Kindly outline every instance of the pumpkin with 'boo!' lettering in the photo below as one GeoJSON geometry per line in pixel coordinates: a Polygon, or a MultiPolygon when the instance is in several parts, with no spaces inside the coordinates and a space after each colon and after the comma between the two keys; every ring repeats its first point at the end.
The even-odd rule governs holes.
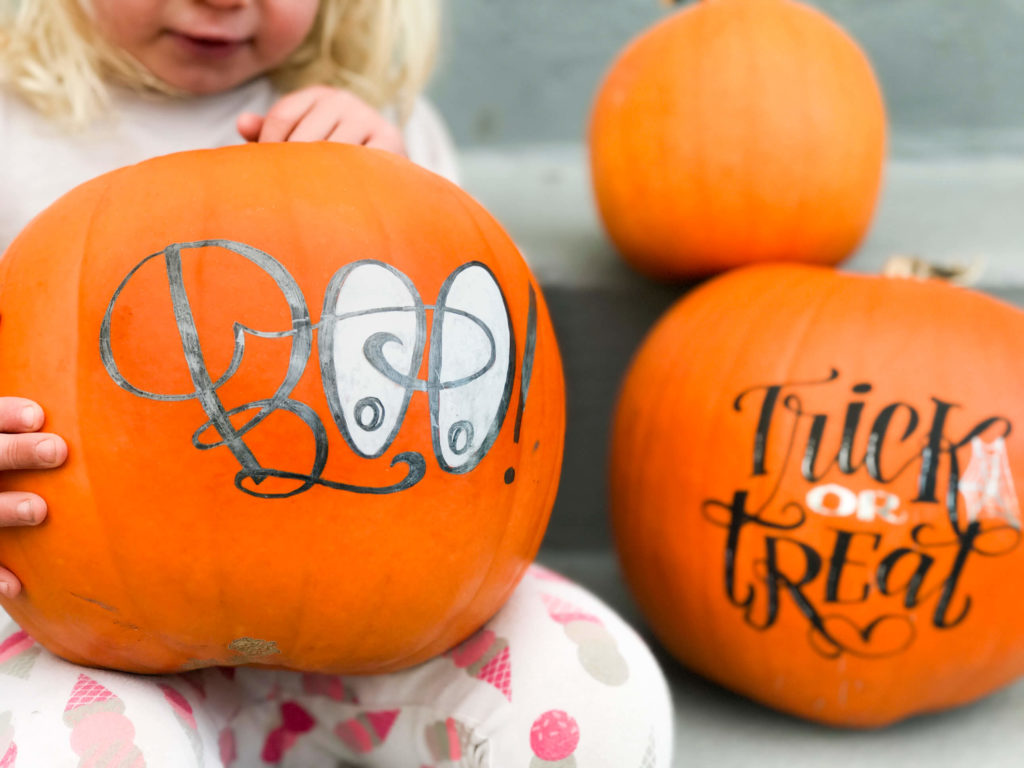
{"type": "Polygon", "coordinates": [[[659,640],[688,667],[744,695],[795,715],[835,725],[871,727],[973,701],[1024,675],[1024,552],[1020,501],[1015,486],[1024,472],[1024,404],[1017,389],[1024,374],[1024,312],[986,295],[940,282],[846,274],[822,267],[778,265],[738,269],[698,287],[669,310],[644,341],[627,373],[614,420],[610,480],[614,535],[627,581],[659,640]]]}
{"type": "Polygon", "coordinates": [[[327,143],[253,145],[170,155],[106,174],[71,191],[30,223],[0,260],[0,391],[36,399],[47,413],[47,428],[68,440],[69,458],[57,471],[3,473],[2,488],[37,492],[49,503],[49,519],[39,528],[2,531],[0,561],[19,576],[25,589],[2,607],[45,647],[74,662],[153,674],[214,665],[257,664],[319,672],[372,673],[401,669],[435,656],[468,636],[501,607],[538,548],[557,489],[564,429],[564,389],[559,352],[543,299],[525,262],[498,223],[456,186],[392,154],[327,143]]]}

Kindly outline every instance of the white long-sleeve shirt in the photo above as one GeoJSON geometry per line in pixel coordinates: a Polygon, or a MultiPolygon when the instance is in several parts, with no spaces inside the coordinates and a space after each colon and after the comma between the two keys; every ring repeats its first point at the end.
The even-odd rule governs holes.
{"type": "MultiPolygon", "coordinates": [[[[0,91],[0,254],[30,220],[68,190],[105,172],[161,155],[179,151],[225,146],[244,142],[235,129],[237,116],[246,111],[264,115],[280,96],[266,78],[258,79],[226,93],[180,99],[142,95],[123,89],[111,88],[112,108],[110,117],[96,122],[83,131],[72,133],[51,122],[18,97],[0,91]]],[[[454,181],[457,175],[454,147],[441,119],[427,101],[419,100],[403,129],[409,159],[454,181]]]]}

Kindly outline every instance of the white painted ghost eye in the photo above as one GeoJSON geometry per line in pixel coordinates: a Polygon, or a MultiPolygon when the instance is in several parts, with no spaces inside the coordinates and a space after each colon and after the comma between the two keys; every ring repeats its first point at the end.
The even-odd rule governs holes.
{"type": "Polygon", "coordinates": [[[406,276],[388,264],[365,259],[348,265],[335,274],[327,288],[318,337],[320,362],[324,388],[333,418],[352,450],[366,458],[379,457],[389,448],[401,426],[410,397],[419,384],[416,378],[425,346],[425,311],[414,286],[406,276]]]}
{"type": "Polygon", "coordinates": [[[451,274],[440,291],[434,312],[429,362],[430,390],[434,451],[440,466],[448,472],[461,473],[473,469],[488,451],[498,434],[509,405],[514,375],[515,348],[508,308],[501,290],[491,271],[479,263],[468,263],[451,274]]]}

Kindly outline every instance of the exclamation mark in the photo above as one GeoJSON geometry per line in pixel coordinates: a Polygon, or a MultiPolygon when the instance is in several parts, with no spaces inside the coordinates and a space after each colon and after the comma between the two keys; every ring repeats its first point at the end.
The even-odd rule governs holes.
{"type": "MultiPolygon", "coordinates": [[[[520,390],[514,429],[514,442],[518,443],[520,439],[522,420],[528,394],[532,371],[536,342],[537,304],[536,293],[531,283],[529,287],[529,302],[525,343],[520,376],[520,390]]],[[[506,470],[505,477],[506,484],[513,483],[515,476],[515,469],[511,467],[506,470]]]]}

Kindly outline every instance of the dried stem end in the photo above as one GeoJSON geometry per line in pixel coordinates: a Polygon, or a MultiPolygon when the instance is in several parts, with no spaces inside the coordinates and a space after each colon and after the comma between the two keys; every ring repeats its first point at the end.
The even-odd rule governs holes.
{"type": "Polygon", "coordinates": [[[887,277],[911,278],[923,280],[932,279],[938,279],[954,284],[967,286],[975,284],[983,271],[982,259],[974,258],[967,264],[940,265],[932,263],[920,257],[907,254],[896,254],[889,257],[882,270],[882,274],[887,277]]]}

